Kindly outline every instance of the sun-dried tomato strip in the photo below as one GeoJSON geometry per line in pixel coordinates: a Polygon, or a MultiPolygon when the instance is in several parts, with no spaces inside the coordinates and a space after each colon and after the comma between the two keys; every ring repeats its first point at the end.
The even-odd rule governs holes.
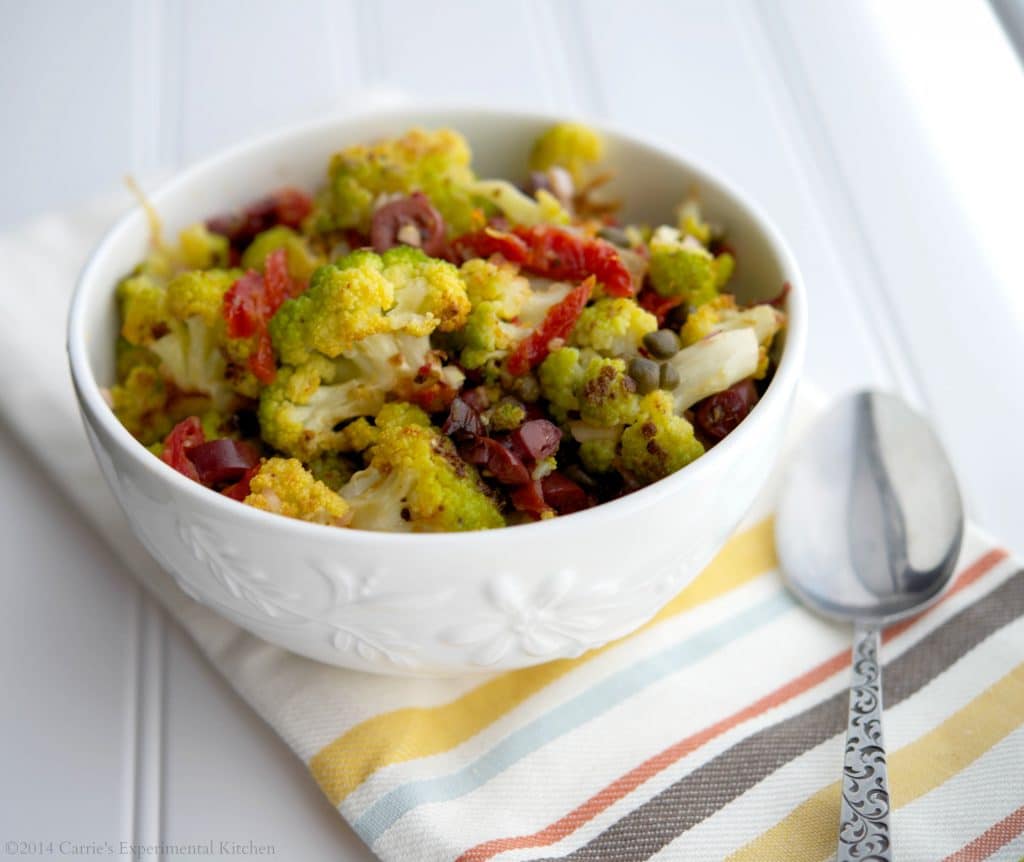
{"type": "Polygon", "coordinates": [[[595,276],[590,276],[581,284],[572,290],[559,302],[551,307],[543,320],[537,328],[517,344],[507,359],[506,368],[510,374],[518,376],[526,373],[545,359],[550,351],[550,343],[555,339],[564,339],[568,337],[590,297],[595,284],[595,276]]]}

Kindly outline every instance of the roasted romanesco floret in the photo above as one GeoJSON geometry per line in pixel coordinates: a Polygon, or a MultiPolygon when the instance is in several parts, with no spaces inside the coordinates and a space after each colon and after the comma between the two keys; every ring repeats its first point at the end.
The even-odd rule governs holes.
{"type": "Polygon", "coordinates": [[[319,196],[312,224],[322,233],[351,227],[368,234],[374,205],[381,196],[423,191],[443,217],[452,235],[463,233],[478,225],[475,200],[468,188],[475,179],[470,165],[471,152],[464,138],[456,132],[446,129],[431,131],[413,129],[402,136],[368,146],[358,145],[349,147],[335,154],[329,164],[327,186],[319,196]]]}
{"type": "Polygon", "coordinates": [[[637,419],[623,431],[619,445],[620,467],[638,481],[647,484],[673,473],[703,454],[703,446],[695,437],[693,426],[684,418],[675,414],[672,395],[662,390],[657,390],[646,395],[641,399],[637,419]]]}
{"type": "Polygon", "coordinates": [[[663,297],[680,297],[691,306],[699,306],[714,299],[731,275],[733,268],[732,255],[724,254],[715,257],[692,235],[682,236],[677,229],[663,225],[655,231],[650,242],[650,256],[649,271],[652,286],[663,297]]]}
{"type": "Polygon", "coordinates": [[[378,441],[371,449],[368,467],[354,476],[340,491],[352,508],[351,526],[363,529],[422,532],[474,530],[503,526],[505,522],[496,504],[486,492],[475,469],[460,459],[451,441],[435,429],[416,425],[389,425],[382,429],[378,441]]]}
{"type": "Polygon", "coordinates": [[[555,166],[566,168],[577,184],[583,180],[585,171],[588,166],[600,160],[603,154],[603,141],[597,132],[582,124],[571,122],[564,122],[553,125],[537,139],[529,156],[529,166],[531,170],[544,171],[555,166]]]}
{"type": "Polygon", "coordinates": [[[457,269],[449,263],[431,258],[411,247],[397,247],[380,255],[367,251],[354,252],[335,264],[320,267],[314,274],[308,290],[300,296],[285,302],[271,321],[270,332],[281,361],[294,366],[305,362],[314,351],[334,358],[349,350],[355,343],[372,335],[393,332],[426,337],[435,330],[448,331],[459,329],[465,322],[471,308],[464,283],[457,269]]]}
{"type": "Polygon", "coordinates": [[[630,299],[620,298],[606,298],[598,301],[583,310],[571,334],[571,344],[580,347],[588,347],[605,356],[624,357],[635,355],[639,350],[644,336],[658,329],[657,318],[630,299]]]}
{"type": "Polygon", "coordinates": [[[335,526],[345,526],[350,519],[350,508],[344,499],[322,482],[317,480],[297,459],[274,457],[265,461],[250,482],[250,493],[244,500],[245,504],[259,509],[310,522],[335,526]]]}

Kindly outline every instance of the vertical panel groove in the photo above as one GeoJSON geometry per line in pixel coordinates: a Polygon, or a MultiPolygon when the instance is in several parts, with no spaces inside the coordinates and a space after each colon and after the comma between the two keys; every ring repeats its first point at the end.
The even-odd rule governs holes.
{"type": "MultiPolygon", "coordinates": [[[[867,338],[877,345],[889,371],[906,397],[926,407],[926,396],[920,372],[913,357],[901,346],[907,343],[888,295],[884,277],[876,252],[869,239],[822,116],[821,110],[806,83],[808,72],[800,63],[792,37],[781,15],[770,15],[760,3],[750,3],[746,17],[734,6],[734,17],[741,22],[754,18],[760,23],[744,27],[752,41],[760,35],[788,99],[797,108],[789,112],[792,122],[787,124],[791,135],[798,136],[803,146],[798,149],[808,154],[818,188],[812,197],[828,217],[828,223],[840,226],[846,239],[845,243],[831,243],[858,290],[872,293],[876,306],[885,312],[870,319],[861,311],[861,324],[867,338]]],[[[855,300],[851,306],[861,309],[865,306],[855,300]]]]}

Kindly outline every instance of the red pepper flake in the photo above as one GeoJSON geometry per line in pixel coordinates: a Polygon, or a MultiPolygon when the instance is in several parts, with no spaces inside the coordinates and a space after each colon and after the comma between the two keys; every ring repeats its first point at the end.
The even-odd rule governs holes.
{"type": "Polygon", "coordinates": [[[200,481],[196,467],[188,456],[189,450],[206,442],[200,419],[195,416],[190,416],[175,425],[164,440],[164,447],[161,459],[175,470],[196,482],[200,481]]]}
{"type": "Polygon", "coordinates": [[[518,376],[526,373],[545,359],[550,351],[550,344],[555,339],[567,339],[590,297],[595,284],[595,278],[592,274],[581,284],[572,290],[559,302],[551,307],[538,327],[525,338],[518,343],[508,357],[506,367],[509,373],[518,376]]]}

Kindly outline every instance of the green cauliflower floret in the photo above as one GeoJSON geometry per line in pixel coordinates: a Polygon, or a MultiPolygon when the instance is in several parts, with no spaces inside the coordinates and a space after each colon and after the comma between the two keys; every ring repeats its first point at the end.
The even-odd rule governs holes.
{"type": "Polygon", "coordinates": [[[580,417],[586,423],[601,427],[611,427],[634,421],[639,399],[635,381],[626,373],[626,363],[622,359],[593,357],[584,370],[578,393],[580,417]]]}
{"type": "Polygon", "coordinates": [[[525,406],[515,398],[503,398],[484,415],[490,431],[509,431],[519,427],[526,421],[527,413],[525,406]]]}
{"type": "Polygon", "coordinates": [[[166,324],[167,332],[149,345],[149,349],[160,358],[163,371],[179,390],[209,395],[218,409],[227,410],[234,397],[234,387],[228,373],[228,340],[222,311],[224,295],[240,274],[237,270],[214,270],[184,272],[174,277],[167,286],[165,293],[166,324]]]}
{"type": "Polygon", "coordinates": [[[168,332],[168,324],[165,287],[160,280],[149,275],[139,274],[124,278],[118,285],[116,293],[121,319],[121,336],[132,345],[147,346],[168,332]]]}
{"type": "Polygon", "coordinates": [[[600,299],[583,310],[571,334],[571,344],[580,347],[588,347],[605,356],[629,357],[637,354],[644,336],[657,330],[658,325],[656,316],[640,307],[636,302],[626,298],[600,299]]]}
{"type": "Polygon", "coordinates": [[[481,258],[473,258],[462,265],[460,272],[464,281],[468,298],[473,306],[486,302],[496,303],[502,320],[513,320],[519,315],[532,296],[532,292],[528,279],[520,275],[517,266],[507,263],[497,264],[481,258]]]}
{"type": "Polygon", "coordinates": [[[398,247],[380,255],[367,251],[356,251],[334,264],[321,267],[313,274],[309,288],[302,295],[284,302],[270,324],[271,337],[281,359],[285,364],[296,365],[306,362],[313,351],[335,358],[371,335],[391,332],[427,336],[435,330],[451,331],[463,326],[470,310],[470,302],[458,270],[450,263],[430,258],[412,247],[398,247]]]}
{"type": "Polygon", "coordinates": [[[596,131],[582,124],[570,122],[563,122],[554,125],[545,131],[535,142],[529,157],[529,169],[536,171],[544,171],[554,166],[565,168],[577,184],[582,183],[587,168],[602,158],[604,148],[602,139],[596,131]]]}
{"type": "Polygon", "coordinates": [[[579,444],[579,457],[585,469],[589,472],[595,474],[606,473],[612,470],[615,464],[618,449],[619,429],[615,429],[615,433],[607,438],[589,439],[579,444]]]}
{"type": "Polygon", "coordinates": [[[321,233],[351,227],[368,234],[375,202],[382,196],[422,191],[443,217],[452,236],[466,232],[480,225],[474,196],[469,189],[475,178],[470,166],[471,152],[464,138],[456,132],[448,129],[433,131],[414,129],[397,138],[383,141],[369,146],[355,144],[333,155],[328,170],[328,183],[318,198],[312,225],[321,233]]]}
{"type": "Polygon", "coordinates": [[[111,402],[115,415],[130,433],[145,445],[150,445],[164,439],[174,425],[167,413],[167,388],[161,375],[156,367],[146,364],[139,364],[129,370],[111,390],[111,402]]]}
{"type": "Polygon", "coordinates": [[[449,262],[429,257],[420,250],[409,246],[396,246],[381,255],[382,275],[394,286],[395,305],[387,311],[387,316],[391,330],[422,336],[429,335],[434,331],[450,332],[463,327],[471,306],[464,282],[457,268],[449,262]]]}
{"type": "Polygon", "coordinates": [[[263,439],[276,449],[306,461],[328,451],[338,451],[351,446],[350,432],[346,432],[344,422],[357,417],[375,415],[384,404],[386,392],[357,378],[336,384],[337,366],[325,357],[314,354],[307,362],[296,367],[280,368],[275,381],[262,391],[258,413],[263,439]]]}
{"type": "Polygon", "coordinates": [[[647,484],[670,475],[703,454],[705,449],[695,436],[693,426],[684,418],[675,414],[672,395],[664,391],[656,390],[641,398],[638,418],[622,432],[619,447],[620,468],[641,482],[647,484]]]}
{"type": "Polygon", "coordinates": [[[563,347],[551,352],[539,368],[538,377],[542,395],[548,400],[551,414],[561,421],[565,421],[570,412],[577,411],[583,422],[596,428],[612,428],[634,420],[638,403],[635,381],[627,373],[626,364],[622,359],[601,357],[590,350],[582,350],[572,347],[563,347]]]}
{"type": "Polygon", "coordinates": [[[229,261],[230,246],[227,237],[212,232],[202,223],[196,223],[179,233],[179,256],[185,267],[192,270],[226,267],[229,261]]]}
{"type": "Polygon", "coordinates": [[[250,494],[245,498],[244,503],[258,509],[305,521],[332,526],[344,526],[350,519],[350,507],[342,497],[316,478],[298,460],[276,457],[265,460],[250,483],[250,494]]]}
{"type": "MultiPolygon", "coordinates": [[[[351,478],[355,471],[347,456],[332,452],[323,454],[309,461],[306,467],[315,479],[336,492],[351,478]]],[[[361,419],[355,422],[366,422],[361,419]]]]}
{"type": "Polygon", "coordinates": [[[677,229],[667,226],[657,228],[651,239],[649,247],[650,251],[649,274],[654,289],[663,297],[680,297],[691,306],[699,306],[714,299],[732,274],[733,258],[726,254],[715,257],[696,239],[690,235],[683,237],[677,229]]]}
{"type": "Polygon", "coordinates": [[[424,532],[475,530],[504,526],[505,522],[495,502],[488,496],[476,471],[460,459],[451,441],[436,430],[418,425],[389,425],[382,429],[378,441],[370,451],[368,468],[354,475],[341,492],[353,509],[352,527],[370,530],[424,532]]]}
{"type": "Polygon", "coordinates": [[[517,318],[532,300],[532,292],[528,280],[518,274],[517,268],[510,264],[498,265],[482,259],[472,259],[464,264],[460,270],[472,308],[463,328],[453,334],[452,343],[460,352],[460,362],[465,368],[478,369],[490,363],[490,367],[495,367],[511,348],[528,333],[528,329],[518,324],[517,318]]]}
{"type": "Polygon", "coordinates": [[[193,316],[199,316],[206,325],[212,328],[224,326],[223,307],[225,294],[242,274],[239,270],[214,269],[203,271],[190,271],[177,275],[171,280],[166,289],[166,306],[168,314],[181,322],[193,316]]]}
{"type": "Polygon", "coordinates": [[[257,235],[242,255],[241,262],[243,268],[263,272],[267,255],[278,249],[284,249],[286,257],[288,271],[291,277],[302,282],[307,282],[315,271],[324,261],[310,249],[306,239],[287,226],[279,225],[257,235]]]}
{"type": "Polygon", "coordinates": [[[579,402],[578,393],[583,377],[579,348],[563,347],[551,352],[538,368],[538,379],[542,395],[548,400],[551,413],[560,421],[564,421],[570,411],[579,411],[579,402]]]}
{"type": "Polygon", "coordinates": [[[417,405],[402,401],[394,401],[384,405],[378,413],[375,419],[376,428],[411,426],[431,427],[431,420],[427,413],[417,405]]]}

